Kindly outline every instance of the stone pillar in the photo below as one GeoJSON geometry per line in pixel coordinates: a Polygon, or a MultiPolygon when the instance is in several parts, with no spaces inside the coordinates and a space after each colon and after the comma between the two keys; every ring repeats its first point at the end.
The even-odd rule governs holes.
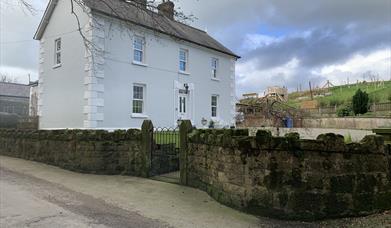
{"type": "Polygon", "coordinates": [[[181,122],[179,130],[180,138],[180,153],[179,157],[180,163],[180,184],[185,185],[187,185],[187,166],[188,140],[188,135],[191,131],[192,129],[192,125],[190,120],[185,120],[181,122]]]}
{"type": "Polygon", "coordinates": [[[144,120],[141,131],[142,131],[142,138],[141,159],[141,163],[140,176],[143,177],[148,177],[150,176],[151,164],[152,142],[153,138],[153,126],[152,121],[148,120],[144,120]]]}

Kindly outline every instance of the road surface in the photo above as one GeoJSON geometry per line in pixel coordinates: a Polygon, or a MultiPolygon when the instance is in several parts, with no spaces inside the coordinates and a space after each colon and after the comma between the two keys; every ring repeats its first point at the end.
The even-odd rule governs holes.
{"type": "Polygon", "coordinates": [[[0,227],[95,227],[224,227],[335,227],[391,227],[391,214],[387,213],[362,218],[325,221],[317,223],[289,222],[254,216],[245,214],[224,206],[211,199],[206,193],[199,190],[162,182],[134,177],[89,175],[70,172],[54,167],[30,161],[0,156],[0,227]]]}

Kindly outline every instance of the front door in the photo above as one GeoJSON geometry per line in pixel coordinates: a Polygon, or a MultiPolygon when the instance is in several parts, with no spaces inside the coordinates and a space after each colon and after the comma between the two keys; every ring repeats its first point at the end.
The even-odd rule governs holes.
{"type": "Polygon", "coordinates": [[[178,118],[179,120],[183,120],[188,119],[188,95],[186,94],[179,94],[178,101],[178,118]]]}

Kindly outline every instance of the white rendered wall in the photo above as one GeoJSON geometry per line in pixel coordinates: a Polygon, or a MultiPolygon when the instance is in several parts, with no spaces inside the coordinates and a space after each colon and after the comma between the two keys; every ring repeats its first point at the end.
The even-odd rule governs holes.
{"type": "Polygon", "coordinates": [[[220,122],[220,126],[229,126],[234,124],[235,106],[235,58],[206,48],[180,41],[174,40],[164,35],[152,33],[140,28],[133,27],[129,29],[119,26],[117,20],[104,18],[105,30],[104,87],[104,97],[103,120],[98,123],[98,128],[129,128],[140,127],[144,118],[132,118],[132,89],[134,83],[146,85],[146,91],[145,106],[147,118],[152,120],[155,126],[167,127],[175,126],[177,118],[177,97],[175,85],[182,87],[186,83],[190,85],[190,96],[192,103],[189,109],[193,124],[202,128],[201,119],[211,120],[211,95],[218,95],[218,118],[214,119],[220,122]],[[134,36],[134,32],[146,38],[145,66],[133,65],[133,51],[132,40],[134,36]],[[189,49],[189,75],[179,74],[179,48],[189,49]],[[218,77],[219,81],[212,80],[211,69],[211,57],[219,59],[218,77]]]}
{"type": "MultiPolygon", "coordinates": [[[[46,29],[40,42],[39,90],[38,113],[40,117],[40,129],[65,128],[83,128],[84,115],[83,114],[83,108],[85,105],[84,94],[85,64],[86,66],[85,50],[82,38],[77,29],[77,23],[75,17],[71,14],[70,1],[59,0],[46,29]],[[61,37],[62,47],[62,66],[54,69],[54,40],[61,37]]],[[[75,4],[75,10],[79,17],[82,28],[88,23],[89,19],[87,15],[75,4]]]]}

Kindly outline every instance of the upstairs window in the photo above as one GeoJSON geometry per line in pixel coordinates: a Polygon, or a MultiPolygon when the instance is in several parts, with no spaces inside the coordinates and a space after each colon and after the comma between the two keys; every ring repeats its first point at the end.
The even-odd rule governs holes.
{"type": "Polygon", "coordinates": [[[211,100],[211,116],[213,117],[217,117],[218,100],[218,96],[216,95],[212,95],[211,100]]]}
{"type": "Polygon", "coordinates": [[[135,36],[134,39],[133,45],[134,53],[134,61],[136,62],[143,63],[144,61],[144,54],[145,44],[145,40],[144,38],[139,36],[135,36]]]}
{"type": "Polygon", "coordinates": [[[183,72],[186,72],[188,69],[188,50],[182,49],[180,49],[179,56],[179,70],[183,72]]]}
{"type": "Polygon", "coordinates": [[[218,67],[218,59],[216,58],[212,58],[211,62],[212,72],[212,78],[217,79],[218,67]]]}
{"type": "Polygon", "coordinates": [[[62,50],[61,38],[59,38],[55,40],[55,47],[54,51],[55,49],[54,58],[54,65],[57,66],[61,65],[61,48],[62,50]]]}
{"type": "Polygon", "coordinates": [[[136,114],[143,114],[144,112],[144,98],[145,86],[141,85],[134,85],[133,88],[133,113],[136,114]]]}

